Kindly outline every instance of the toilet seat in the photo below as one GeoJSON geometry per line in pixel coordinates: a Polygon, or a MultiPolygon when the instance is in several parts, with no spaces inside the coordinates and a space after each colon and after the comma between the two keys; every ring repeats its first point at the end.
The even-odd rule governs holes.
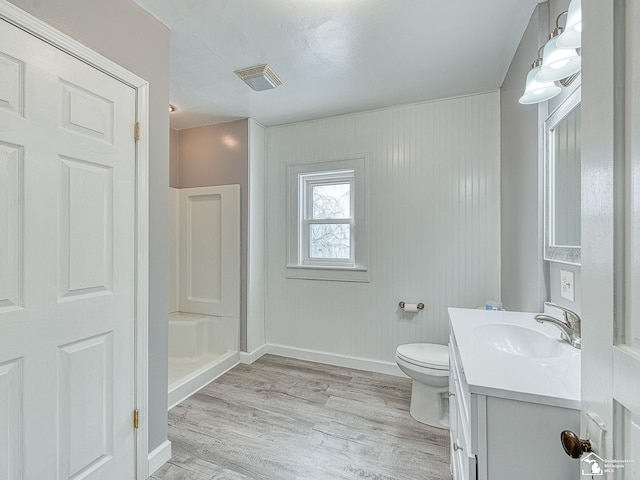
{"type": "Polygon", "coordinates": [[[449,371],[449,352],[448,347],[444,345],[423,343],[415,343],[413,344],[406,344],[398,346],[396,354],[399,358],[411,364],[421,367],[436,370],[440,370],[449,371]]]}

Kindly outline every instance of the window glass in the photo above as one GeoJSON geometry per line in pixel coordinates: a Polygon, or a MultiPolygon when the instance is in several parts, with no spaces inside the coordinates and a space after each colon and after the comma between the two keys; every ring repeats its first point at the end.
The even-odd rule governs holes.
{"type": "Polygon", "coordinates": [[[312,219],[343,219],[350,218],[351,214],[351,202],[350,197],[351,185],[348,183],[341,183],[337,184],[327,184],[313,185],[312,190],[312,219]]]}
{"type": "Polygon", "coordinates": [[[351,244],[350,239],[350,224],[326,224],[318,223],[310,225],[309,257],[313,259],[337,259],[350,260],[350,248],[351,244]]]}

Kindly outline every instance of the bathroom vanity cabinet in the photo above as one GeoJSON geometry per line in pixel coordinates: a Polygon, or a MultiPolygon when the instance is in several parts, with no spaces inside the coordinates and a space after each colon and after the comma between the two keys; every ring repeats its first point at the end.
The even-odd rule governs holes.
{"type": "MultiPolygon", "coordinates": [[[[546,353],[535,349],[532,354],[544,357],[531,358],[524,354],[522,349],[517,353],[500,350],[500,337],[488,342],[474,331],[476,327],[494,322],[500,325],[521,324],[524,329],[531,326],[534,331],[538,329],[531,314],[508,312],[488,312],[460,309],[450,309],[451,327],[450,344],[450,390],[449,394],[451,463],[453,480],[537,480],[541,479],[558,480],[579,478],[579,463],[565,455],[560,443],[560,432],[565,429],[579,431],[579,353],[561,347],[546,353]],[[533,324],[528,324],[529,317],[533,324]]],[[[554,337],[554,330],[542,330],[542,334],[554,337]]],[[[490,329],[500,333],[502,327],[490,329]]],[[[512,346],[518,346],[516,341],[510,341],[512,346]]]]}

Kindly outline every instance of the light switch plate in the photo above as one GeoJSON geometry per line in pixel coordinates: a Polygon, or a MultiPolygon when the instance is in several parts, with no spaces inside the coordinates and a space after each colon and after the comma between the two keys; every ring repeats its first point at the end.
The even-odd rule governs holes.
{"type": "Polygon", "coordinates": [[[560,274],[561,296],[566,299],[570,301],[575,301],[575,292],[574,273],[570,271],[560,270],[560,274]]]}

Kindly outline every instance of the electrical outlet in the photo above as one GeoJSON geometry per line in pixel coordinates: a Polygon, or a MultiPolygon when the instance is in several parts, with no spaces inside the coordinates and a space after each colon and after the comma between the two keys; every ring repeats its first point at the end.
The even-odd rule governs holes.
{"type": "Polygon", "coordinates": [[[575,301],[574,274],[573,272],[564,270],[560,270],[561,296],[566,299],[570,301],[575,301]]]}

